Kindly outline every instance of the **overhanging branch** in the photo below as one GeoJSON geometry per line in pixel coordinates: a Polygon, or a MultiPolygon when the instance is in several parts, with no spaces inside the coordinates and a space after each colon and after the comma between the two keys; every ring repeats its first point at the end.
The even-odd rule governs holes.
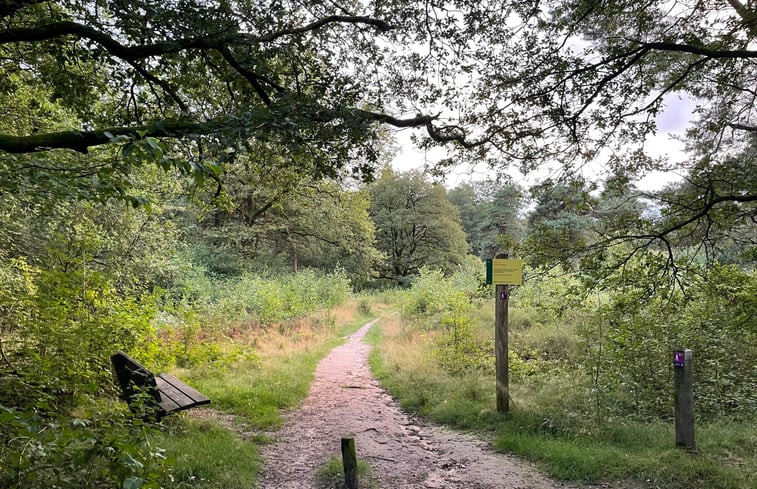
{"type": "MultiPolygon", "coordinates": [[[[217,133],[225,128],[242,129],[238,122],[243,118],[248,120],[247,125],[250,133],[266,130],[277,118],[276,113],[266,112],[238,114],[234,117],[225,117],[202,121],[187,119],[167,119],[139,126],[112,127],[88,131],[75,130],[26,136],[0,135],[0,151],[18,154],[39,152],[54,149],[69,149],[86,153],[89,147],[112,143],[112,136],[124,135],[138,140],[144,137],[164,137],[179,138],[217,133]]],[[[402,119],[386,114],[358,109],[333,109],[309,106],[297,111],[300,116],[317,123],[328,123],[336,121],[344,121],[350,123],[361,120],[370,123],[385,123],[399,128],[424,127],[431,123],[433,117],[420,115],[413,118],[402,119]]]]}
{"type": "Polygon", "coordinates": [[[75,130],[26,136],[0,135],[0,151],[19,154],[39,152],[54,149],[70,149],[81,152],[86,153],[89,147],[112,143],[112,136],[122,135],[137,139],[148,136],[153,137],[185,137],[191,135],[208,134],[217,123],[213,121],[201,123],[184,120],[166,120],[146,125],[126,127],[112,127],[99,130],[87,131],[81,131],[75,130]]]}
{"type": "Polygon", "coordinates": [[[192,49],[220,49],[233,44],[243,45],[269,43],[282,37],[310,32],[334,24],[360,24],[373,26],[382,31],[393,29],[388,23],[374,18],[358,16],[328,16],[305,26],[286,29],[259,36],[248,33],[228,32],[214,33],[203,36],[177,39],[148,44],[132,45],[125,45],[118,41],[111,35],[89,26],[70,21],[55,22],[39,26],[9,29],[0,32],[0,45],[23,42],[38,42],[68,36],[73,36],[95,42],[113,55],[125,61],[131,61],[180,52],[192,49]]]}

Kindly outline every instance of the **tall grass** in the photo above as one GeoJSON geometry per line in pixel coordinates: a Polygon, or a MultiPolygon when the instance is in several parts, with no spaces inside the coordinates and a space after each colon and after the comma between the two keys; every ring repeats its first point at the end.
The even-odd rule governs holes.
{"type": "MultiPolygon", "coordinates": [[[[473,429],[492,439],[495,449],[521,455],[532,460],[553,476],[562,479],[589,482],[623,480],[623,484],[654,488],[744,489],[757,487],[757,430],[753,420],[736,421],[721,419],[697,425],[698,454],[693,455],[674,448],[675,438],[671,420],[641,421],[634,417],[598,417],[595,408],[592,378],[570,366],[577,347],[573,326],[519,321],[511,333],[511,346],[520,361],[538,366],[523,370],[511,377],[511,411],[505,415],[495,412],[495,383],[491,371],[470,369],[454,374],[444,370],[434,356],[439,336],[447,334],[431,317],[419,322],[394,316],[382,320],[368,338],[376,345],[370,357],[371,366],[383,384],[400,402],[403,408],[439,422],[466,429],[473,429]]],[[[484,302],[472,316],[477,318],[478,336],[485,338],[493,334],[492,306],[484,302]]]]}
{"type": "Polygon", "coordinates": [[[255,357],[219,365],[215,364],[173,370],[190,384],[212,399],[211,409],[229,414],[223,424],[215,423],[215,415],[207,419],[195,419],[191,412],[173,417],[167,422],[168,428],[156,442],[168,450],[175,462],[171,480],[165,480],[165,487],[197,487],[202,489],[241,488],[253,487],[261,468],[258,444],[268,442],[264,432],[281,426],[283,411],[295,408],[306,397],[318,361],[335,346],[369,319],[358,312],[358,301],[352,300],[343,306],[332,308],[327,315],[330,320],[324,321],[324,314],[290,324],[287,329],[248,330],[236,338],[238,343],[255,350],[255,357]]]}
{"type": "Polygon", "coordinates": [[[162,482],[163,487],[190,487],[200,489],[248,489],[253,486],[262,468],[262,461],[255,443],[243,439],[231,429],[206,420],[198,420],[184,417],[180,421],[168,420],[168,426],[154,442],[164,448],[173,460],[173,471],[162,482]]]}

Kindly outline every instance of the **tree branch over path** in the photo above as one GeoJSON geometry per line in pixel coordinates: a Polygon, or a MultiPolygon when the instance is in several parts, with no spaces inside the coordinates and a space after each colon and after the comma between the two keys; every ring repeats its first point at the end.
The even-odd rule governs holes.
{"type": "MultiPolygon", "coordinates": [[[[112,143],[115,136],[127,136],[133,139],[141,139],[145,137],[164,137],[179,138],[211,134],[229,128],[244,131],[245,127],[240,125],[239,117],[220,117],[202,122],[197,122],[190,119],[169,119],[138,126],[123,126],[87,131],[76,130],[24,136],[0,135],[0,150],[9,153],[31,153],[57,149],[69,149],[86,153],[89,147],[112,143]]],[[[413,118],[403,119],[384,114],[358,109],[337,110],[325,108],[319,108],[311,113],[310,118],[313,122],[326,123],[341,121],[353,122],[357,120],[366,120],[378,123],[384,123],[400,128],[423,127],[431,123],[432,118],[427,116],[418,116],[413,118]]],[[[256,130],[272,129],[275,116],[260,111],[243,115],[249,116],[247,127],[249,131],[256,130]]]]}
{"type": "Polygon", "coordinates": [[[184,38],[148,44],[124,45],[110,35],[92,27],[71,21],[55,22],[33,27],[7,29],[0,33],[0,45],[12,43],[45,41],[71,35],[81,39],[87,39],[100,45],[113,55],[125,61],[131,61],[180,52],[192,49],[222,49],[232,44],[247,45],[270,43],[283,37],[311,32],[327,26],[338,24],[362,24],[375,27],[382,32],[393,29],[390,25],[380,20],[361,16],[330,16],[301,27],[280,30],[269,34],[258,36],[249,33],[229,32],[224,31],[206,36],[184,38]]]}
{"type": "MultiPolygon", "coordinates": [[[[300,35],[337,25],[362,25],[372,27],[382,33],[393,28],[388,22],[366,16],[342,15],[329,15],[304,25],[280,29],[266,34],[252,34],[228,29],[195,37],[182,37],[166,41],[129,44],[123,42],[123,36],[105,32],[95,27],[72,21],[51,22],[37,26],[7,29],[0,32],[0,45],[42,42],[71,36],[94,43],[116,58],[130,65],[143,79],[160,87],[177,105],[183,114],[188,114],[190,108],[170,83],[149,72],[139,61],[194,50],[219,52],[230,67],[246,81],[266,107],[271,108],[273,104],[273,94],[267,92],[265,87],[272,87],[274,94],[284,95],[288,90],[270,78],[257,73],[233,53],[231,48],[274,43],[281,38],[300,35]]],[[[85,131],[75,130],[25,136],[0,134],[0,151],[15,153],[35,152],[64,147],[85,153],[88,147],[110,143],[110,135],[125,135],[137,139],[140,135],[158,137],[179,137],[208,134],[227,126],[223,118],[201,121],[188,119],[164,120],[137,126],[119,126],[85,131]]],[[[335,109],[306,107],[305,111],[310,113],[312,122],[329,123],[339,119],[351,119],[391,125],[398,128],[424,127],[435,142],[456,142],[468,148],[484,144],[488,141],[472,142],[466,141],[464,132],[460,128],[444,126],[437,128],[431,124],[437,117],[421,115],[405,119],[378,112],[361,109],[335,109]]]]}

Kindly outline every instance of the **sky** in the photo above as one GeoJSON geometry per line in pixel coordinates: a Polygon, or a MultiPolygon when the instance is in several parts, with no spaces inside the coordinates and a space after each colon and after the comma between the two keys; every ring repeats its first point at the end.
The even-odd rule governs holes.
{"type": "MultiPolygon", "coordinates": [[[[658,134],[648,137],[646,143],[647,153],[654,157],[665,157],[675,162],[684,160],[687,156],[682,142],[673,138],[677,135],[682,135],[692,118],[695,102],[683,94],[672,93],[664,97],[665,108],[657,117],[658,134]]],[[[392,163],[393,167],[401,172],[432,166],[446,155],[445,148],[435,148],[429,151],[421,151],[414,147],[410,139],[413,129],[396,130],[398,151],[392,163]]],[[[484,166],[474,167],[467,165],[461,165],[449,170],[444,182],[447,187],[452,188],[467,181],[481,180],[494,176],[494,172],[484,166]]],[[[638,186],[644,190],[655,190],[681,178],[672,172],[652,172],[639,181],[638,186]]],[[[513,168],[508,174],[517,182],[527,187],[548,176],[550,171],[537,172],[526,177],[513,168]]],[[[592,174],[586,177],[594,177],[601,171],[598,164],[595,168],[588,167],[585,171],[592,174]]]]}

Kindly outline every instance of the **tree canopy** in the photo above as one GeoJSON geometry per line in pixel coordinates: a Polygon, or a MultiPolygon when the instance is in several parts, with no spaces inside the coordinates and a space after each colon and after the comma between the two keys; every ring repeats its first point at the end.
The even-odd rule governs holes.
{"type": "Polygon", "coordinates": [[[395,28],[383,15],[367,16],[368,8],[354,4],[355,11],[327,2],[198,2],[113,1],[99,2],[73,1],[23,1],[3,3],[0,47],[5,90],[14,100],[7,112],[33,111],[46,104],[58,107],[62,115],[30,124],[9,125],[0,134],[0,152],[23,154],[60,149],[86,152],[94,146],[121,145],[125,156],[142,143],[162,162],[214,177],[219,173],[211,163],[254,140],[273,144],[285,151],[293,167],[304,153],[315,163],[311,168],[316,175],[334,175],[347,165],[359,173],[370,173],[380,135],[377,122],[402,127],[429,125],[434,117],[415,114],[406,118],[392,115],[382,97],[381,79],[373,67],[380,34],[395,28]],[[165,138],[179,142],[165,152],[156,150],[151,138],[165,138]],[[188,162],[165,160],[166,153],[180,153],[188,162]]]}
{"type": "Polygon", "coordinates": [[[412,277],[418,275],[422,267],[436,268],[448,273],[453,272],[466,255],[467,245],[461,225],[459,212],[447,198],[444,186],[431,184],[421,173],[399,174],[386,169],[379,179],[369,186],[370,204],[369,213],[376,227],[376,247],[387,256],[377,278],[407,286],[412,277]]]}
{"type": "Polygon", "coordinates": [[[489,180],[479,182],[462,184],[450,190],[448,194],[449,200],[458,208],[471,253],[483,259],[492,258],[501,250],[510,251],[519,240],[523,239],[523,225],[520,215],[523,205],[523,190],[516,184],[509,182],[503,183],[489,180]]]}
{"type": "Polygon", "coordinates": [[[369,177],[377,166],[386,127],[424,129],[417,136],[421,147],[453,143],[442,166],[463,161],[484,162],[503,174],[516,167],[527,173],[547,165],[561,164],[563,180],[598,164],[610,173],[633,179],[652,170],[675,171],[690,183],[674,192],[635,194],[651,202],[666,219],[640,219],[633,234],[619,229],[605,235],[601,244],[628,243],[673,250],[677,238],[698,236],[703,244],[733,238],[729,233],[713,234],[708,222],[720,220],[724,208],[740,220],[731,227],[743,242],[754,244],[757,192],[735,167],[752,174],[755,110],[757,9],[752,1],[731,0],[719,3],[612,0],[489,1],[478,4],[460,0],[355,2],[237,1],[19,1],[5,2],[0,14],[4,118],[0,133],[3,187],[15,191],[42,175],[51,182],[65,174],[82,196],[128,194],[130,170],[147,159],[203,180],[221,178],[220,164],[249,151],[249,144],[266,145],[289,165],[318,178],[339,176],[347,169],[369,177]],[[691,158],[676,165],[645,153],[647,137],[657,131],[657,118],[672,95],[688,97],[696,106],[684,138],[691,158]],[[76,186],[77,176],[97,175],[96,187],[76,186]],[[33,155],[46,152],[44,161],[33,155]],[[86,157],[70,153],[89,151],[86,157]]]}

